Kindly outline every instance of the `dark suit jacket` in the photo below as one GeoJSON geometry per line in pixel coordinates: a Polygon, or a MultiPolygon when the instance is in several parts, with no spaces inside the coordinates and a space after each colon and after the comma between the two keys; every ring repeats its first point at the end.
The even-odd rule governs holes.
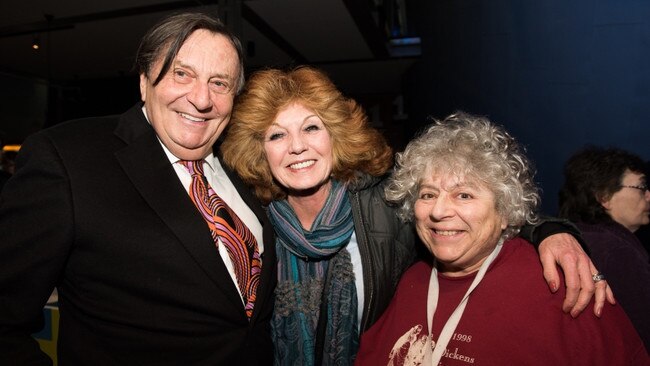
{"type": "Polygon", "coordinates": [[[35,364],[44,357],[30,335],[42,326],[42,309],[52,289],[58,287],[60,304],[59,365],[251,365],[272,363],[270,324],[276,275],[276,260],[272,227],[259,203],[232,172],[227,172],[243,198],[256,214],[264,229],[264,248],[262,273],[252,320],[247,320],[241,299],[213,243],[206,225],[177,177],[152,129],[141,112],[141,105],[137,105],[122,115],[73,121],[36,133],[24,143],[19,156],[17,174],[3,189],[0,207],[0,365],[35,364]]]}

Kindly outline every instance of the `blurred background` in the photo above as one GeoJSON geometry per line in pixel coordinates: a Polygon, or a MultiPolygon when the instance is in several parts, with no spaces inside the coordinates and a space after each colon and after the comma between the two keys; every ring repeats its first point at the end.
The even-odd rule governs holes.
{"type": "Polygon", "coordinates": [[[180,11],[203,11],[218,15],[241,38],[246,54],[247,73],[265,67],[285,67],[307,63],[325,70],[345,94],[363,103],[374,126],[381,130],[398,152],[432,117],[441,118],[457,110],[483,115],[504,126],[525,146],[538,171],[537,180],[543,190],[543,211],[556,215],[558,190],[562,182],[562,166],[569,155],[586,144],[621,147],[650,161],[650,2],[643,0],[510,1],[506,0],[209,0],[191,1],[132,0],[26,0],[0,3],[0,139],[4,145],[19,145],[29,134],[69,119],[123,112],[139,100],[138,77],[132,69],[134,55],[143,33],[163,16],[180,11]]]}

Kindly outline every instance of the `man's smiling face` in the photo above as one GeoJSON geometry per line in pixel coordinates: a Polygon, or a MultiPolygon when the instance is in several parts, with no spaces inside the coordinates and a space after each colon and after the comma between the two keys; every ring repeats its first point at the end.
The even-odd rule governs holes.
{"type": "Polygon", "coordinates": [[[161,69],[162,60],[157,60],[149,75],[140,75],[141,98],[144,102],[148,118],[161,141],[176,157],[186,160],[195,160],[202,159],[210,153],[213,145],[230,120],[239,69],[239,61],[236,49],[225,36],[204,30],[198,30],[189,36],[179,51],[168,72],[156,86],[152,84],[161,69]]]}

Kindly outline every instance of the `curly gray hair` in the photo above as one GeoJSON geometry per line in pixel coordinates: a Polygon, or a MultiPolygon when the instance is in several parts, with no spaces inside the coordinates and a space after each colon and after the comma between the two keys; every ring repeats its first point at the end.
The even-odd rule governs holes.
{"type": "Polygon", "coordinates": [[[400,205],[398,212],[399,217],[406,222],[413,220],[414,208],[421,182],[426,175],[443,171],[460,175],[483,184],[494,193],[496,210],[507,220],[508,225],[501,237],[506,239],[515,236],[526,222],[533,224],[539,220],[536,212],[540,199],[537,188],[533,180],[534,173],[530,163],[519,144],[502,127],[494,125],[486,118],[475,116],[462,112],[458,112],[440,121],[436,121],[419,136],[410,142],[403,153],[397,153],[395,170],[385,190],[387,200],[400,205]]]}

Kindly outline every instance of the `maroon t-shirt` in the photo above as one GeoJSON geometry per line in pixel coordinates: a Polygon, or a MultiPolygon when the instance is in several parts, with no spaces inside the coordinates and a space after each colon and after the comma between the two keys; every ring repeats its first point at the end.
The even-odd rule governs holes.
{"type": "MultiPolygon", "coordinates": [[[[541,264],[534,247],[521,239],[517,238],[507,242],[472,295],[442,358],[440,365],[450,366],[485,365],[650,365],[650,359],[638,335],[620,306],[605,305],[601,319],[593,315],[593,301],[576,320],[561,310],[565,292],[564,286],[555,294],[551,294],[543,277],[541,264]]],[[[419,365],[422,360],[425,348],[432,344],[427,341],[428,329],[426,318],[427,295],[431,267],[429,263],[419,262],[409,269],[402,278],[395,296],[389,307],[375,325],[362,335],[360,348],[355,365],[419,365]]],[[[463,277],[449,277],[439,274],[440,297],[433,323],[433,339],[436,340],[445,323],[464,295],[475,277],[476,273],[463,277]]]]}

